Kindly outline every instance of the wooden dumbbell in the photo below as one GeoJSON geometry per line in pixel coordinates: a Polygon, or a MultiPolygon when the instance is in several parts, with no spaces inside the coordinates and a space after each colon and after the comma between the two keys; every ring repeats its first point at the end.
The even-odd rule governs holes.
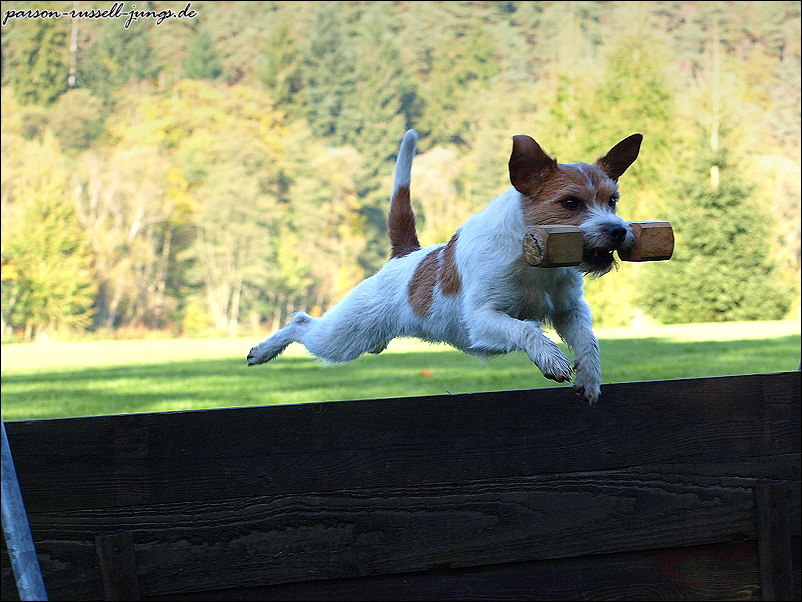
{"type": "MultiPolygon", "coordinates": [[[[538,267],[566,267],[579,265],[582,261],[583,253],[583,239],[581,231],[578,227],[565,225],[528,226],[524,238],[524,258],[530,265],[538,267]]],[[[665,221],[637,221],[629,223],[634,236],[634,245],[628,250],[619,250],[618,255],[621,260],[633,262],[666,260],[672,258],[674,243],[674,235],[670,223],[665,221]]]]}

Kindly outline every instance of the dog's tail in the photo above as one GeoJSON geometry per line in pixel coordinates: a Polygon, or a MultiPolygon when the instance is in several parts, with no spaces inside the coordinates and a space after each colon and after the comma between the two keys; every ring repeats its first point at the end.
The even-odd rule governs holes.
{"type": "Polygon", "coordinates": [[[410,191],[412,161],[416,151],[418,135],[415,130],[411,129],[406,132],[402,140],[395,168],[394,182],[388,221],[388,231],[392,247],[391,258],[402,257],[421,248],[417,237],[415,216],[411,206],[410,191]]]}

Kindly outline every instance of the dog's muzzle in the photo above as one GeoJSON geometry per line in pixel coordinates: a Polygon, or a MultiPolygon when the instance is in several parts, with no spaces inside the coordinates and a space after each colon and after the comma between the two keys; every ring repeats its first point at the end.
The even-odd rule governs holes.
{"type": "Polygon", "coordinates": [[[620,224],[611,224],[604,229],[602,236],[597,236],[594,241],[595,245],[586,245],[583,254],[583,263],[580,267],[584,272],[597,273],[604,273],[610,269],[615,261],[613,257],[613,251],[620,249],[625,243],[629,230],[624,226],[620,224]]]}

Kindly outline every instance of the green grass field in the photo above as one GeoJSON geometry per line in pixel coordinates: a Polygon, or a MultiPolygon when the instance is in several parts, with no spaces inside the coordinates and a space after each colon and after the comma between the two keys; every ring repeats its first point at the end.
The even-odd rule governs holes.
{"type": "MultiPolygon", "coordinates": [[[[325,401],[394,397],[562,386],[545,379],[522,352],[482,363],[448,347],[407,340],[395,341],[382,355],[366,355],[347,365],[328,366],[307,355],[303,347],[293,344],[281,358],[264,366],[248,367],[244,358],[259,338],[67,342],[2,345],[2,412],[4,420],[15,420],[325,401]]],[[[604,383],[796,370],[800,360],[800,325],[794,321],[658,327],[640,330],[626,329],[597,330],[601,348],[604,383]]]]}

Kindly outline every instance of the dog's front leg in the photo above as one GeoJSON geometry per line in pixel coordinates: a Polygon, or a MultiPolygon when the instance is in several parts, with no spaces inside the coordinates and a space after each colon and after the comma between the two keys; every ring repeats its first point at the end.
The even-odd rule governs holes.
{"type": "Polygon", "coordinates": [[[571,380],[571,364],[561,349],[542,332],[537,323],[530,321],[516,319],[500,311],[485,308],[472,312],[468,319],[470,340],[472,349],[484,351],[508,353],[512,351],[523,350],[546,377],[557,382],[566,382],[571,380]]]}
{"type": "Polygon", "coordinates": [[[598,342],[592,330],[592,318],[589,306],[581,299],[575,307],[556,314],[552,319],[552,323],[558,333],[568,346],[574,350],[574,367],[575,371],[574,386],[575,391],[582,399],[591,404],[596,402],[600,394],[601,375],[600,354],[598,342]]]}

